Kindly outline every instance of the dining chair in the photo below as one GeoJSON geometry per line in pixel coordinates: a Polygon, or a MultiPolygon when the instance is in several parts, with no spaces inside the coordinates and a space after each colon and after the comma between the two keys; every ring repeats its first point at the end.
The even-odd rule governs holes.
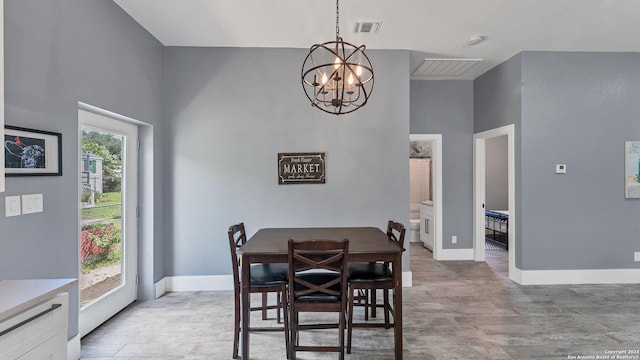
{"type": "Polygon", "coordinates": [[[349,240],[292,240],[288,241],[288,258],[289,274],[288,301],[291,338],[289,360],[296,360],[296,351],[327,352],[338,352],[340,360],[344,360],[344,335],[346,323],[347,281],[346,276],[349,240]],[[299,345],[299,330],[322,329],[329,328],[338,328],[338,346],[322,345],[299,345]],[[299,324],[299,314],[303,313],[328,312],[338,313],[338,322],[329,324],[309,323],[299,324]]]}
{"type": "MultiPolygon", "coordinates": [[[[370,262],[368,263],[350,263],[348,269],[349,299],[347,341],[347,353],[351,354],[351,349],[352,331],[354,327],[368,328],[377,327],[391,328],[393,325],[390,321],[390,315],[394,317],[395,323],[395,315],[389,299],[389,294],[390,290],[394,289],[393,272],[402,270],[392,268],[389,262],[370,262]],[[370,308],[374,318],[376,308],[380,307],[384,309],[384,323],[353,323],[353,306],[364,306],[365,318],[366,322],[368,319],[368,311],[370,308]],[[377,304],[376,298],[378,289],[383,290],[383,304],[377,304]]],[[[403,224],[389,220],[387,228],[387,236],[404,250],[404,241],[406,229],[403,224]]]]}
{"type": "MultiPolygon", "coordinates": [[[[252,311],[262,311],[264,321],[266,318],[265,313],[267,309],[276,309],[277,314],[276,318],[278,323],[280,323],[280,309],[284,309],[284,325],[282,328],[278,327],[267,327],[261,328],[255,327],[246,329],[248,331],[277,331],[284,330],[285,336],[285,342],[288,354],[289,348],[289,335],[288,314],[286,308],[286,291],[288,279],[288,268],[287,264],[251,264],[250,273],[249,293],[262,293],[262,306],[250,307],[250,303],[243,306],[249,306],[249,313],[252,311]],[[276,293],[276,305],[268,305],[266,300],[269,293],[276,293]]],[[[231,255],[234,283],[234,294],[235,304],[233,356],[234,359],[238,358],[239,338],[241,331],[245,331],[245,329],[241,329],[241,301],[240,259],[237,254],[237,249],[246,243],[247,238],[244,223],[239,223],[229,227],[228,232],[228,236],[231,255]]]]}

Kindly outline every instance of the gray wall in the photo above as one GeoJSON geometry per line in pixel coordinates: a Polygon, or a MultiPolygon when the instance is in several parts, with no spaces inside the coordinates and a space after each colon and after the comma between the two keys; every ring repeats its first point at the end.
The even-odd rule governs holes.
{"type": "Polygon", "coordinates": [[[508,209],[508,152],[507,135],[492,138],[487,140],[485,152],[486,157],[485,170],[485,201],[486,209],[500,210],[504,210],[508,209]]]}
{"type": "Polygon", "coordinates": [[[473,248],[472,227],[472,145],[473,123],[473,81],[431,81],[413,80],[411,84],[411,116],[410,133],[415,134],[442,134],[443,158],[443,248],[473,248]],[[458,239],[457,244],[451,244],[451,238],[455,234],[458,239]]]}
{"type": "MultiPolygon", "coordinates": [[[[5,195],[43,193],[44,212],[8,218],[4,217],[4,205],[0,218],[0,279],[55,278],[78,278],[79,265],[78,258],[78,100],[152,124],[157,124],[161,116],[162,46],[111,1],[59,0],[5,0],[5,124],[51,131],[62,133],[63,177],[31,177],[7,178],[5,195]]],[[[78,333],[78,289],[74,288],[70,295],[70,314],[69,337],[78,333]]],[[[141,273],[151,281],[152,271],[141,273]]],[[[155,168],[161,175],[162,163],[158,162],[155,168]]],[[[157,181],[155,191],[161,191],[161,181],[157,181]]],[[[155,133],[156,144],[161,144],[161,138],[155,133]]]]}
{"type": "Polygon", "coordinates": [[[522,54],[522,203],[523,223],[522,227],[523,259],[522,268],[526,270],[561,269],[595,269],[640,268],[640,263],[633,261],[633,251],[640,251],[640,200],[624,199],[624,141],[640,139],[640,111],[638,107],[638,95],[640,91],[640,53],[552,53],[527,52],[522,54]],[[567,175],[555,175],[555,163],[567,163],[567,175]]]}
{"type": "Polygon", "coordinates": [[[514,138],[515,148],[514,160],[515,166],[515,209],[511,209],[516,218],[515,225],[515,249],[509,249],[515,252],[515,267],[522,269],[522,228],[523,218],[522,207],[521,176],[522,170],[520,138],[521,126],[522,96],[521,65],[521,55],[519,54],[501,64],[474,80],[474,133],[490,130],[511,124],[515,125],[515,134],[514,138]]]}
{"type": "Polygon", "coordinates": [[[483,131],[512,123],[516,125],[515,145],[516,181],[516,211],[519,215],[516,230],[516,266],[523,270],[599,269],[638,268],[640,264],[633,262],[633,252],[639,250],[640,226],[634,216],[640,212],[640,201],[624,199],[624,141],[637,138],[640,128],[637,95],[640,91],[640,53],[594,53],[524,52],[493,69],[474,81],[475,132],[483,131]],[[566,163],[568,171],[566,175],[556,175],[554,171],[556,163],[566,163]]]}
{"type": "MultiPolygon", "coordinates": [[[[373,226],[385,228],[388,220],[393,219],[408,224],[409,182],[408,177],[409,91],[408,51],[368,51],[376,74],[375,86],[369,103],[357,112],[337,117],[312,108],[305,96],[300,81],[300,67],[308,51],[301,49],[204,48],[168,47],[165,53],[165,98],[171,142],[167,144],[171,153],[166,160],[171,164],[170,187],[165,206],[172,221],[167,223],[166,276],[177,276],[230,274],[231,269],[226,231],[230,224],[245,222],[249,237],[262,227],[313,226],[373,226]],[[277,185],[277,152],[313,152],[326,152],[327,184],[301,185],[277,185]]],[[[403,267],[408,270],[408,250],[403,267]]]]}

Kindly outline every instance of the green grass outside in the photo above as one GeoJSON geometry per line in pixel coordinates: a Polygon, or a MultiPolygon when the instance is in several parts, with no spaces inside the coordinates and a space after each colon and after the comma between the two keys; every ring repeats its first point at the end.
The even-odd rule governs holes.
{"type": "Polygon", "coordinates": [[[97,205],[103,205],[116,204],[114,203],[120,204],[121,202],[121,193],[119,192],[112,192],[110,193],[103,193],[100,198],[99,203],[98,201],[97,205]]]}
{"type": "Polygon", "coordinates": [[[82,220],[96,220],[100,219],[105,220],[120,220],[122,215],[121,210],[121,192],[115,193],[103,193],[100,198],[100,200],[96,203],[96,207],[84,209],[82,211],[82,220]]]}

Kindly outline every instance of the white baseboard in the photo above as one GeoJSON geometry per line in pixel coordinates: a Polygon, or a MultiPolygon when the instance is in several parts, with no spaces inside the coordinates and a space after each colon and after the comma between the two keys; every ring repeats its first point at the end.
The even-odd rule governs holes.
{"type": "Polygon", "coordinates": [[[474,249],[444,249],[438,250],[437,255],[435,259],[439,261],[458,260],[474,260],[474,249]]]}
{"type": "Polygon", "coordinates": [[[522,285],[552,285],[585,284],[636,284],[640,283],[640,269],[618,269],[576,270],[521,270],[516,268],[513,280],[522,285]]]}
{"type": "Polygon", "coordinates": [[[410,271],[406,271],[402,273],[402,281],[403,287],[412,287],[412,272],[410,271]]]}
{"type": "Polygon", "coordinates": [[[162,278],[161,280],[154,284],[154,299],[157,299],[166,293],[167,290],[166,285],[166,278],[162,278]]]}
{"type": "MultiPolygon", "coordinates": [[[[616,269],[594,270],[530,270],[524,271],[516,268],[514,276],[512,280],[521,285],[550,285],[573,284],[635,284],[640,283],[640,269],[616,269]]],[[[182,276],[166,277],[155,284],[157,298],[161,296],[166,292],[189,291],[232,291],[233,279],[231,275],[222,275],[220,276],[182,276]]],[[[439,260],[473,260],[473,249],[447,249],[439,260]]],[[[402,275],[403,287],[412,287],[412,271],[405,271],[402,275]]]]}
{"type": "MultiPolygon", "coordinates": [[[[166,277],[159,281],[155,285],[155,295],[157,299],[166,292],[193,291],[233,291],[233,279],[232,275],[219,275],[217,276],[176,276],[166,277]]],[[[403,287],[412,287],[412,272],[407,271],[402,273],[403,287]]]]}
{"type": "Polygon", "coordinates": [[[79,360],[81,356],[81,340],[79,335],[77,335],[72,338],[68,340],[67,347],[67,359],[70,360],[79,360]]]}
{"type": "Polygon", "coordinates": [[[233,291],[233,275],[211,275],[209,276],[175,276],[165,277],[166,285],[166,291],[225,291],[233,291]]]}

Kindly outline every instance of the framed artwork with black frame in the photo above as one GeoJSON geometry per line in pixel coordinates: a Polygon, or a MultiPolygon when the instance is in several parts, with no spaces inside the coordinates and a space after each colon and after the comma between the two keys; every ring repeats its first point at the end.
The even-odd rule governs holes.
{"type": "Polygon", "coordinates": [[[61,134],[52,132],[5,125],[4,137],[3,141],[5,170],[5,176],[9,177],[24,176],[62,176],[62,170],[61,134]]]}

